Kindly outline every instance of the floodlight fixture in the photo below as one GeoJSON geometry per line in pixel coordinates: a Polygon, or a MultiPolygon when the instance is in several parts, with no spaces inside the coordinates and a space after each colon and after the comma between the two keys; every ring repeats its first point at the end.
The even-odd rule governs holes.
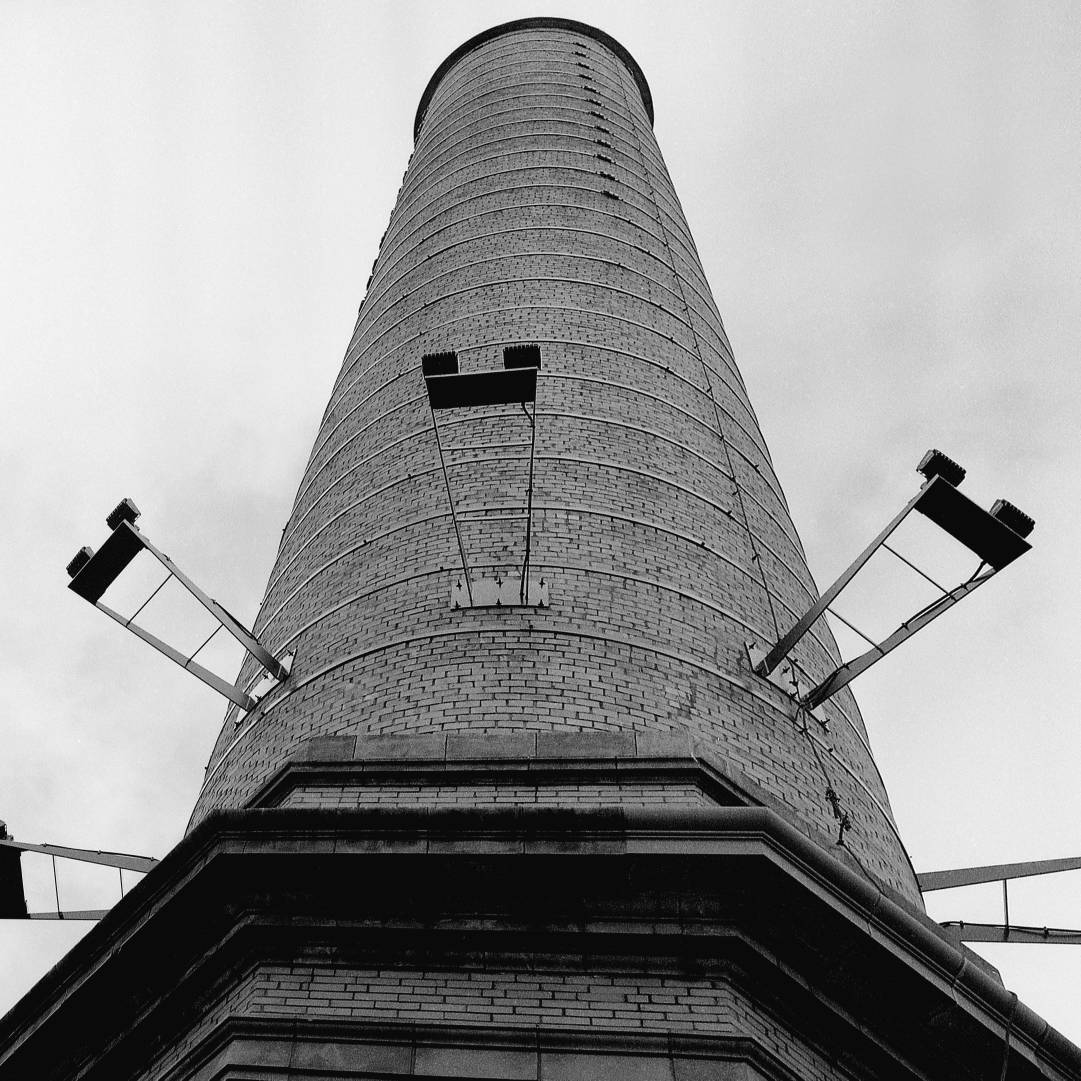
{"type": "Polygon", "coordinates": [[[929,481],[939,474],[954,486],[959,486],[966,476],[966,470],[958,463],[937,449],[930,449],[923,457],[916,469],[929,481]]]}
{"type": "Polygon", "coordinates": [[[459,368],[457,353],[453,351],[446,351],[422,355],[422,372],[425,377],[458,374],[459,368]]]}
{"type": "Polygon", "coordinates": [[[1003,499],[998,499],[992,506],[990,513],[992,517],[1001,522],[1023,538],[1029,536],[1033,530],[1035,524],[1034,520],[1008,501],[1003,499]]]}
{"type": "Polygon", "coordinates": [[[130,498],[124,498],[109,514],[106,518],[106,524],[110,530],[115,530],[120,523],[125,521],[133,523],[141,516],[141,512],[130,498]]]}
{"type": "Polygon", "coordinates": [[[27,913],[19,849],[7,846],[2,843],[10,839],[5,824],[0,821],[0,919],[12,919],[27,918],[27,913]]]}
{"type": "Polygon", "coordinates": [[[454,607],[486,606],[489,595],[500,599],[506,592],[502,578],[495,579],[475,590],[453,496],[436,411],[495,405],[520,405],[530,426],[530,448],[526,506],[525,552],[517,591],[519,604],[525,606],[547,604],[547,593],[530,587],[530,564],[536,436],[537,379],[541,364],[539,345],[529,343],[517,343],[503,348],[503,369],[460,373],[456,351],[422,355],[421,364],[436,443],[461,560],[464,582],[464,595],[461,582],[451,596],[454,607]],[[526,407],[533,402],[532,412],[526,407]]]}
{"type": "Polygon", "coordinates": [[[999,924],[948,921],[940,925],[958,941],[1010,942],[1030,944],[1081,944],[1081,930],[1057,928],[1021,926],[1011,923],[1009,909],[1008,882],[1016,879],[1069,871],[1081,870],[1081,856],[943,870],[917,874],[917,882],[922,893],[1001,881],[1003,905],[1003,922],[999,924]]]}
{"type": "Polygon", "coordinates": [[[540,352],[539,346],[532,344],[518,344],[505,347],[503,351],[504,369],[521,369],[532,368],[539,369],[541,365],[540,352]]]}
{"type": "Polygon", "coordinates": [[[277,659],[258,639],[221,605],[210,597],[189,578],[134,525],[134,520],[140,514],[132,500],[125,499],[107,516],[113,531],[98,550],[83,548],[68,565],[69,588],[125,628],[246,711],[254,709],[258,700],[196,662],[195,657],[223,627],[265,670],[276,685],[288,677],[291,658],[277,659]],[[217,622],[215,629],[192,654],[186,655],[134,622],[135,618],[170,579],[176,579],[217,622]],[[148,551],[167,571],[166,577],[130,618],[126,618],[100,601],[105,592],[141,551],[148,551]]]}
{"type": "Polygon", "coordinates": [[[748,646],[752,667],[759,676],[776,680],[774,672],[819,617],[825,613],[848,584],[880,547],[886,549],[938,587],[943,595],[907,619],[892,634],[861,655],[839,666],[805,695],[794,694],[800,706],[812,710],[1031,548],[1026,538],[1034,522],[1006,501],[999,500],[989,512],[978,506],[955,487],[966,475],[962,467],[938,450],[930,450],[922,459],[917,470],[927,478],[921,488],[875,539],[805,613],[792,628],[767,650],[753,645],[748,646]],[[976,573],[952,589],[945,589],[885,542],[913,510],[922,514],[980,558],[976,573]]]}
{"type": "Polygon", "coordinates": [[[83,546],[75,555],[67,565],[66,572],[70,578],[74,578],[77,573],[87,564],[94,554],[94,549],[88,546],[83,546]]]}

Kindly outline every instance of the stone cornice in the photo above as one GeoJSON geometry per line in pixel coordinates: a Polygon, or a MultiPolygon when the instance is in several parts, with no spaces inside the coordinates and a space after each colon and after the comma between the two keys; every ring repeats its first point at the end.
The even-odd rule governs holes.
{"type": "Polygon", "coordinates": [[[755,966],[754,989],[804,1014],[814,1003],[855,1039],[895,1046],[900,1054],[987,1066],[1010,1041],[1010,1078],[1067,1078],[1081,1073],[1081,1051],[1014,999],[929,919],[903,908],[764,807],[721,807],[711,810],[570,810],[503,809],[332,812],[253,810],[217,813],[187,837],[0,1022],[0,1077],[65,1077],[104,1077],[160,1037],[164,1017],[183,1018],[233,971],[285,948],[326,956],[380,948],[390,935],[396,952],[411,939],[427,958],[468,946],[496,954],[571,949],[611,959],[644,954],[755,966]],[[101,1026],[101,1003],[109,1003],[110,1025],[101,1026]],[[79,1062],[97,1063],[83,1072],[72,1072],[79,1062]],[[906,1049],[905,1033],[921,1045],[906,1049]]]}

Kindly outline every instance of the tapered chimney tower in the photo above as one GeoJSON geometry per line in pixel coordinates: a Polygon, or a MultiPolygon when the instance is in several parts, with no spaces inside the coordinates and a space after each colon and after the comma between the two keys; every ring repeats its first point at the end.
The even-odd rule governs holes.
{"type": "MultiPolygon", "coordinates": [[[[243,807],[317,736],[354,740],[361,756],[394,746],[468,758],[605,746],[618,759],[659,745],[697,750],[752,798],[774,800],[808,836],[832,845],[839,829],[826,789],[835,791],[853,823],[844,841],[870,874],[916,902],[918,894],[854,700],[848,693],[825,706],[830,738],[804,735],[783,710],[784,696],[748,674],[746,642],[774,642],[816,597],[802,548],[652,128],[652,103],[645,77],[625,49],[602,33],[544,19],[498,28],[455,51],[433,76],[418,108],[415,146],[343,365],[305,470],[255,629],[277,654],[295,654],[291,679],[254,714],[226,718],[192,822],[219,808],[243,807]],[[453,352],[459,374],[501,372],[506,348],[536,346],[535,400],[431,409],[421,358],[453,352]],[[519,603],[528,536],[528,577],[545,604],[519,603]],[[481,605],[496,578],[506,583],[502,606],[481,605]]],[[[367,783],[285,797],[286,805],[363,806],[388,796],[367,783]]],[[[810,678],[822,678],[839,660],[824,622],[795,655],[810,678]]],[[[656,793],[627,779],[592,790],[585,803],[626,807],[654,801],[656,793]]],[[[452,784],[413,796],[427,805],[462,803],[452,784]]],[[[701,807],[702,793],[671,790],[665,801],[701,807]]],[[[545,802],[581,806],[581,795],[556,787],[545,802]]],[[[498,801],[535,803],[533,789],[515,790],[498,801]]]]}
{"type": "MultiPolygon", "coordinates": [[[[249,710],[229,709],[184,841],[3,1021],[0,1077],[79,1078],[387,1078],[702,1079],[999,1078],[1067,1078],[1081,1066],[1078,1050],[1015,1001],[991,969],[928,919],[854,700],[846,689],[801,718],[782,689],[753,673],[747,647],[775,643],[818,594],[653,129],[652,96],[636,61],[606,33],[565,19],[537,18],[501,25],[464,43],[441,64],[420,99],[412,154],[259,611],[254,634],[290,671],[249,710]],[[108,1032],[93,1022],[100,1001],[116,1003],[108,1032]]],[[[788,658],[810,686],[840,664],[829,629],[819,620],[788,658]]],[[[237,684],[255,696],[263,670],[253,661],[237,684]]]]}

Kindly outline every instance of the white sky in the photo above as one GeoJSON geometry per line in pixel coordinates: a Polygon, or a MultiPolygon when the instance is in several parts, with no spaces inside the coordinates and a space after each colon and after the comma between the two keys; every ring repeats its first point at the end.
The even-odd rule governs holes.
{"type": "MultiPolygon", "coordinates": [[[[240,618],[251,620],[408,158],[416,102],[438,62],[471,34],[511,18],[549,13],[577,18],[609,31],[640,61],[655,96],[656,129],[820,586],[826,585],[916,489],[920,454],[937,445],[970,469],[964,491],[985,505],[1002,494],[1037,519],[1032,553],[855,684],[900,828],[918,870],[1081,854],[1080,735],[1073,685],[1078,647],[1078,421],[1081,9],[1075,2],[777,3],[458,3],[8,3],[0,5],[0,339],[4,352],[1,495],[9,520],[0,540],[0,816],[20,839],[163,855],[181,836],[224,710],[215,695],[68,593],[63,568],[78,547],[105,539],[104,515],[125,494],[142,506],[144,531],[240,618]]],[[[1081,948],[1004,945],[984,950],[1027,1004],[1081,1043],[1081,948]]],[[[12,1004],[89,925],[0,924],[0,1012],[12,1004]]],[[[1012,922],[1081,928],[1081,871],[1011,887],[1012,922]]],[[[999,919],[999,890],[988,885],[932,902],[935,918],[999,919]]],[[[65,907],[109,905],[117,875],[61,869],[65,907]]],[[[32,908],[53,904],[47,860],[23,857],[32,908]]],[[[888,632],[874,595],[846,610],[888,632]]]]}

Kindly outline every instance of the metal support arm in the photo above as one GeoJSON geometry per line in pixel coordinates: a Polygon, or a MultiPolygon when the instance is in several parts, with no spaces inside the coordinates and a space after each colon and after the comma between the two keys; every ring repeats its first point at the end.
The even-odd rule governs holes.
{"type": "Polygon", "coordinates": [[[905,622],[883,641],[835,670],[804,697],[801,701],[806,708],[813,709],[837,692],[912,636],[995,575],[996,571],[991,571],[972,579],[953,589],[905,622]]]}
{"type": "Polygon", "coordinates": [[[1067,857],[1056,859],[952,869],[917,874],[918,884],[922,893],[976,884],[1003,881],[1073,870],[1081,870],[1081,857],[1067,857]]]}
{"type": "Polygon", "coordinates": [[[289,667],[270,653],[254,635],[220,604],[198,587],[179,567],[127,519],[119,522],[99,551],[91,556],[74,575],[68,587],[112,619],[243,709],[249,712],[257,704],[255,699],[195,661],[195,655],[213,638],[212,633],[193,654],[187,656],[133,621],[163,586],[163,582],[129,619],[101,602],[102,595],[141,550],[149,552],[169,572],[166,581],[174,577],[217,622],[215,630],[223,628],[257,661],[273,680],[281,682],[289,676],[289,667]]]}
{"type": "Polygon", "coordinates": [[[125,869],[142,873],[150,871],[159,861],[155,858],[121,853],[67,847],[57,845],[28,843],[6,838],[0,840],[0,846],[62,858],[125,869]]]}
{"type": "Polygon", "coordinates": [[[824,612],[877,550],[899,526],[920,500],[927,485],[925,484],[858,557],[811,607],[801,619],[774,645],[755,669],[758,675],[768,677],[813,624],[824,612]]]}
{"type": "Polygon", "coordinates": [[[987,942],[1068,945],[1081,945],[1081,930],[1070,929],[977,923],[970,923],[966,921],[950,921],[940,925],[946,930],[954,934],[963,942],[987,942]]]}

